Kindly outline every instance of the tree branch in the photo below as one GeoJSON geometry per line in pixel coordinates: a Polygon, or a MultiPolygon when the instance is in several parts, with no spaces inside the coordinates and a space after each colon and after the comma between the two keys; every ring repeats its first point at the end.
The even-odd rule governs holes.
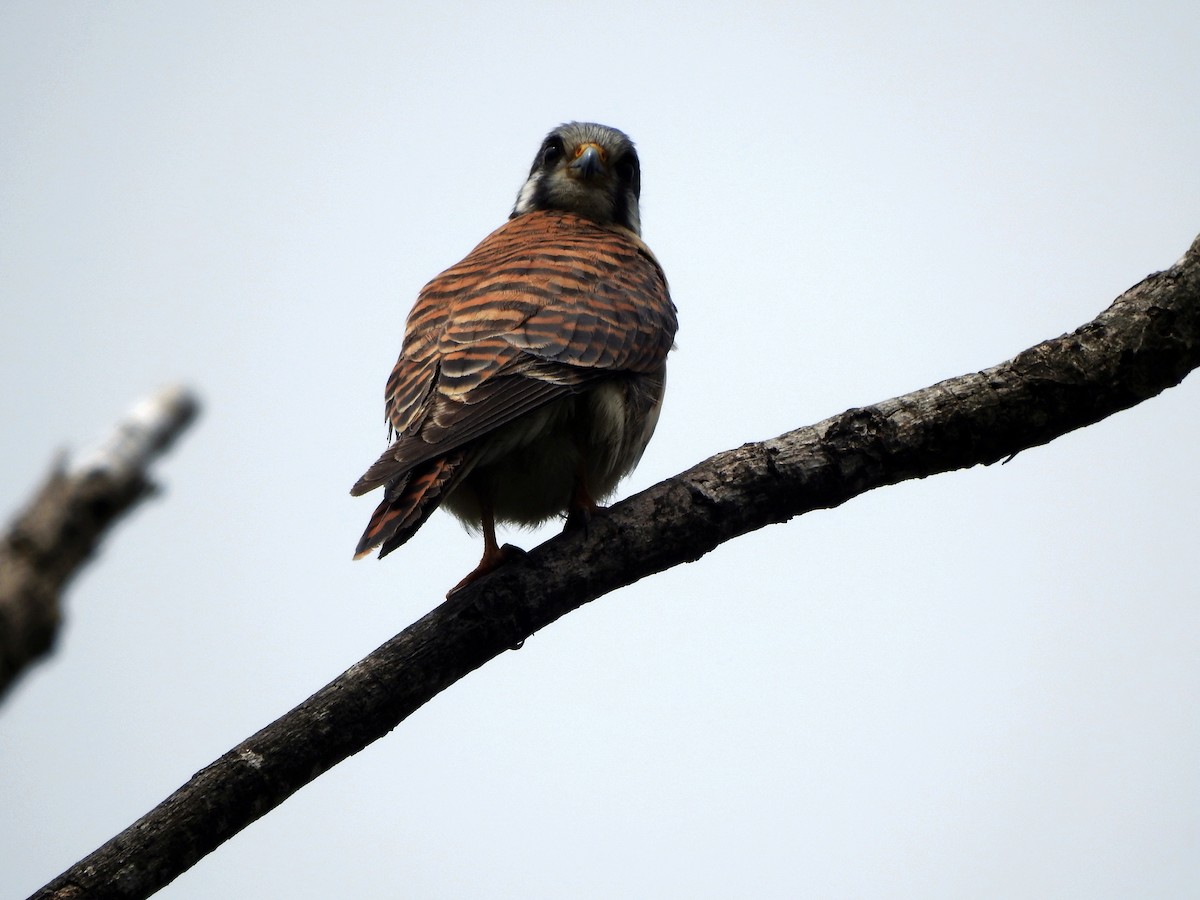
{"type": "Polygon", "coordinates": [[[443,603],[287,714],[212,763],[151,812],[34,895],[38,898],[140,898],[148,896],[317,776],[385,734],[450,684],[582,604],[655,572],[696,559],[730,538],[820,508],[831,508],[875,487],[999,460],[1109,416],[1176,385],[1200,363],[1200,237],[1180,262],[1132,287],[1097,318],[1072,333],[1035,346],[1000,365],[837,416],[782,436],[722,453],[619,504],[584,533],[561,534],[443,603]]]}
{"type": "Polygon", "coordinates": [[[92,554],[112,524],[155,490],[146,473],[150,464],[185,430],[198,412],[198,401],[184,389],[172,386],[146,398],[133,407],[105,441],[68,470],[59,459],[41,489],[0,538],[0,698],[25,668],[52,648],[61,619],[61,595],[67,583],[92,554]]]}

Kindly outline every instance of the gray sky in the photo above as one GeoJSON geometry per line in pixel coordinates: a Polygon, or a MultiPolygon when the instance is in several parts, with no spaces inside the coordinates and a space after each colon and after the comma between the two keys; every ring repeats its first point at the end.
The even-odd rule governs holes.
{"type": "MultiPolygon", "coordinates": [[[[219,754],[293,706],[431,607],[478,560],[479,542],[442,514],[388,560],[349,560],[374,501],[348,497],[348,487],[385,445],[381,394],[416,290],[503,221],[543,134],[564,119],[598,120],[627,130],[642,152],[644,235],[665,266],[682,321],[659,433],[622,496],[727,448],[995,363],[1092,318],[1126,287],[1177,260],[1200,229],[1200,6],[1190,3],[581,5],[8,2],[0,6],[0,416],[0,511],[15,512],[63,446],[81,451],[147,390],[181,379],[202,393],[205,416],[158,471],[167,491],[122,526],[71,592],[58,655],[24,680],[0,712],[0,896],[24,896],[134,820],[219,754]]],[[[902,484],[733,542],[702,560],[592,603],[456,685],[389,736],[321,778],[166,888],[163,897],[1067,897],[1194,896],[1200,892],[1200,609],[1196,566],[1200,387],[1194,377],[1156,400],[998,466],[902,484]]],[[[506,535],[530,547],[549,533],[506,535]]]]}

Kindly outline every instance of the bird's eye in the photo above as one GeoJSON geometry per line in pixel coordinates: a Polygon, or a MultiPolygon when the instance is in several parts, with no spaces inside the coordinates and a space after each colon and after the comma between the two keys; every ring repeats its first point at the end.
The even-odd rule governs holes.
{"type": "Polygon", "coordinates": [[[556,139],[547,143],[544,148],[542,154],[542,164],[548,166],[552,165],[562,156],[564,148],[561,142],[556,139]]]}
{"type": "Polygon", "coordinates": [[[636,178],[638,171],[638,166],[636,161],[633,157],[626,155],[616,165],[616,171],[621,181],[628,183],[632,182],[636,178]]]}

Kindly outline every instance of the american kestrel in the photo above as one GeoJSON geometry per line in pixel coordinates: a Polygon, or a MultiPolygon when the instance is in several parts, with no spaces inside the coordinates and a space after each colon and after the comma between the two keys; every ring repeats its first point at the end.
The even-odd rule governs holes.
{"type": "Polygon", "coordinates": [[[600,124],[568,123],[552,131],[542,143],[507,223],[490,234],[467,257],[425,285],[408,317],[401,353],[387,383],[384,400],[392,444],[351,489],[356,496],[384,485],[385,492],[358,545],[356,559],[379,547],[381,557],[407,542],[440,504],[484,537],[482,562],[454,590],[494,570],[506,557],[495,535],[495,522],[535,525],[566,512],[568,528],[585,521],[640,459],[655,428],[664,391],[666,358],[678,326],[662,267],[639,236],[640,164],[632,141],[620,131],[600,124]]]}

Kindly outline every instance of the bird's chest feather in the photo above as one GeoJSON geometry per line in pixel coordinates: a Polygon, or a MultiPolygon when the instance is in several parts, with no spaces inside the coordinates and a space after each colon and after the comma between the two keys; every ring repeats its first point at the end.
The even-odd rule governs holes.
{"type": "Polygon", "coordinates": [[[448,509],[470,526],[478,522],[480,494],[491,494],[497,519],[524,525],[539,524],[565,511],[581,474],[597,499],[607,496],[639,460],[653,432],[661,396],[661,380],[641,376],[610,379],[585,392],[551,402],[481,439],[471,455],[471,471],[446,501],[448,509]]]}

